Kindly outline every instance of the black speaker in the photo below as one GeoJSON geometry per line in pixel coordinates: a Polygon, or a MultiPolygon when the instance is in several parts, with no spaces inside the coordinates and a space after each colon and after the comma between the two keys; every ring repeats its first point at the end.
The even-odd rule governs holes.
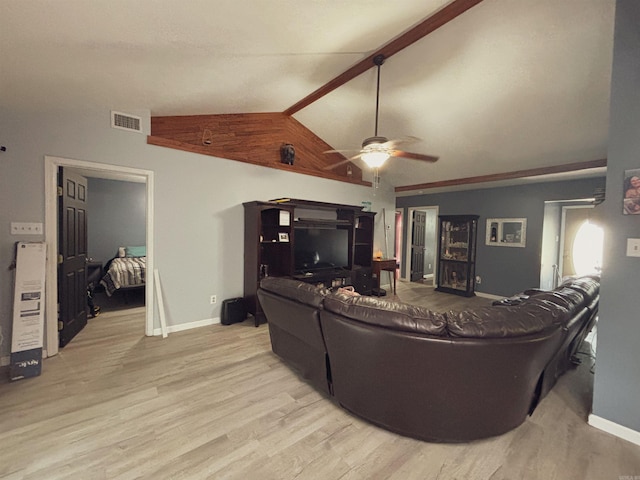
{"type": "Polygon", "coordinates": [[[246,303],[243,297],[239,297],[222,301],[221,322],[222,325],[228,325],[244,321],[247,317],[248,312],[246,303]]]}
{"type": "Polygon", "coordinates": [[[352,283],[356,291],[362,295],[371,295],[373,285],[372,274],[372,270],[369,268],[359,268],[352,271],[352,283]]]}

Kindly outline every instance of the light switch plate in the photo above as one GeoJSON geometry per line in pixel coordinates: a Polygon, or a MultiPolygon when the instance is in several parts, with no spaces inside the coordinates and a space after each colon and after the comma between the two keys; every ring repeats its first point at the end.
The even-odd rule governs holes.
{"type": "Polygon", "coordinates": [[[43,234],[43,224],[41,223],[11,222],[11,235],[39,235],[43,234]]]}
{"type": "Polygon", "coordinates": [[[627,249],[626,256],[640,257],[640,239],[638,238],[628,238],[627,241],[627,249]]]}

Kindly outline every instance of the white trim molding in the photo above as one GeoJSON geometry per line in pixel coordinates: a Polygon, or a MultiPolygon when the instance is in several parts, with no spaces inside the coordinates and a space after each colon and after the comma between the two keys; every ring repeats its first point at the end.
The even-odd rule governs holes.
{"type": "MultiPolygon", "coordinates": [[[[154,171],[78,160],[45,155],[44,159],[45,185],[45,221],[44,238],[47,245],[47,256],[45,290],[45,328],[47,356],[55,356],[58,352],[57,277],[57,258],[58,246],[57,223],[58,218],[57,201],[57,181],[58,167],[72,168],[82,175],[97,178],[106,178],[143,183],[146,183],[146,261],[147,271],[154,271],[154,171]]],[[[153,275],[146,277],[145,299],[146,311],[145,334],[151,336],[154,330],[153,275]]]]}
{"type": "Polygon", "coordinates": [[[593,414],[590,414],[588,418],[588,424],[596,428],[640,446],[640,432],[636,431],[593,414]]]}
{"type": "Polygon", "coordinates": [[[434,249],[433,277],[435,286],[437,271],[439,266],[438,251],[438,245],[439,225],[438,221],[439,209],[439,205],[430,205],[428,206],[419,206],[407,207],[407,218],[403,218],[403,222],[407,224],[406,234],[403,238],[403,248],[405,248],[405,276],[400,278],[407,281],[411,281],[411,262],[412,256],[411,247],[411,243],[413,224],[413,211],[419,211],[431,210],[435,211],[435,218],[436,216],[434,243],[433,245],[425,245],[425,247],[434,249]]]}
{"type": "Polygon", "coordinates": [[[482,292],[480,292],[476,290],[475,292],[476,296],[493,300],[501,300],[505,298],[505,296],[501,296],[482,292]]]}
{"type": "MultiPolygon", "coordinates": [[[[167,333],[173,333],[192,329],[221,323],[220,317],[211,318],[197,321],[175,325],[167,325],[167,333]]],[[[162,328],[157,328],[153,330],[153,336],[158,336],[162,335],[162,328]]]]}

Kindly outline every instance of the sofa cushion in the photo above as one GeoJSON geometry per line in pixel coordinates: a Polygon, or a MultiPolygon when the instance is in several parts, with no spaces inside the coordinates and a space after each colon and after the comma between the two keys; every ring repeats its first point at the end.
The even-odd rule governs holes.
{"type": "Polygon", "coordinates": [[[583,277],[570,279],[563,283],[560,287],[572,289],[582,293],[588,302],[592,302],[599,294],[599,277],[595,276],[587,276],[583,277]]]}
{"type": "Polygon", "coordinates": [[[536,301],[540,302],[541,301],[556,305],[566,309],[571,316],[580,309],[584,308],[589,303],[584,294],[572,288],[564,287],[559,287],[552,291],[543,292],[536,294],[530,296],[527,302],[536,301]]]}
{"type": "Polygon", "coordinates": [[[266,277],[261,280],[260,285],[262,289],[293,300],[318,308],[322,306],[323,299],[329,291],[325,288],[319,287],[303,282],[281,277],[266,277]]]}
{"type": "Polygon", "coordinates": [[[451,337],[479,338],[499,338],[516,337],[534,334],[558,324],[554,317],[562,316],[566,310],[552,305],[532,304],[527,303],[516,306],[493,306],[481,307],[466,311],[458,312],[450,312],[446,314],[448,331],[451,337]]]}
{"type": "Polygon", "coordinates": [[[382,327],[401,331],[442,336],[446,336],[446,320],[443,314],[431,311],[426,308],[367,296],[353,296],[337,293],[331,293],[324,299],[324,309],[351,319],[382,327]]]}

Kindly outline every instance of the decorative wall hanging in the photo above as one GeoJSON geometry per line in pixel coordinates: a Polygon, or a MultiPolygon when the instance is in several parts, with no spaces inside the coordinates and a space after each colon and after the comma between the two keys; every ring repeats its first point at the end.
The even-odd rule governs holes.
{"type": "Polygon", "coordinates": [[[626,170],[624,175],[623,196],[623,214],[628,215],[635,215],[640,214],[640,169],[626,170]]]}
{"type": "Polygon", "coordinates": [[[486,245],[515,247],[526,247],[526,218],[489,218],[486,222],[486,245]]]}
{"type": "Polygon", "coordinates": [[[281,162],[285,164],[293,165],[295,158],[295,149],[293,144],[289,143],[286,143],[281,146],[280,152],[281,156],[281,162]]]}

